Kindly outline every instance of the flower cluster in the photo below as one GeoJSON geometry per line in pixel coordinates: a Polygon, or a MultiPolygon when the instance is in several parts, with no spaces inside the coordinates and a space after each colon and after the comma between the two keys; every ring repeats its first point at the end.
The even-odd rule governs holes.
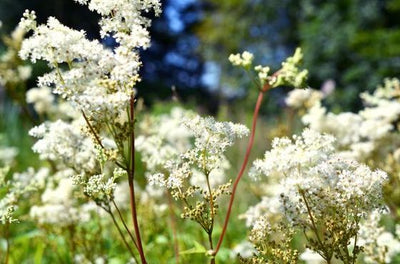
{"type": "Polygon", "coordinates": [[[266,152],[264,159],[255,161],[251,171],[252,176],[258,178],[266,175],[275,185],[274,190],[281,190],[276,198],[277,192],[267,194],[265,200],[271,199],[279,204],[271,208],[280,208],[275,214],[283,214],[292,227],[302,230],[306,234],[307,246],[320,254],[326,261],[331,260],[333,256],[347,263],[357,258],[360,250],[359,246],[355,244],[351,255],[348,251],[348,246],[351,240],[357,233],[359,229],[359,223],[373,211],[382,207],[383,201],[382,187],[387,178],[387,174],[380,170],[372,171],[365,165],[335,156],[334,147],[334,137],[327,135],[322,135],[314,131],[307,129],[299,136],[294,136],[293,141],[288,138],[275,139],[272,145],[272,150],[266,152]]]}
{"type": "MultiPolygon", "coordinates": [[[[211,242],[215,218],[218,208],[218,197],[230,194],[230,188],[231,180],[226,183],[225,176],[225,170],[229,168],[230,164],[224,154],[229,146],[232,146],[237,138],[241,138],[247,135],[249,131],[245,126],[228,122],[216,122],[212,117],[204,118],[192,114],[174,128],[169,125],[170,131],[166,134],[163,132],[158,136],[161,150],[170,149],[167,153],[163,151],[163,158],[159,159],[155,162],[150,158],[150,165],[159,164],[158,172],[148,175],[149,184],[167,188],[175,199],[181,201],[184,205],[182,217],[193,220],[199,224],[209,236],[211,242]],[[184,136],[181,145],[184,148],[171,148],[168,134],[172,133],[182,131],[184,136]],[[170,158],[164,161],[164,157],[170,158]]],[[[154,138],[154,134],[149,134],[148,138],[154,138]]],[[[148,150],[146,156],[154,152],[148,150]]],[[[169,123],[177,125],[176,121],[169,123]]],[[[141,141],[146,142],[145,138],[141,141]]],[[[156,133],[160,134],[158,129],[156,133]]],[[[149,131],[155,130],[150,128],[149,131]]],[[[157,152],[155,155],[160,156],[157,152]]]]}
{"type": "Polygon", "coordinates": [[[224,153],[228,147],[233,145],[235,139],[248,135],[248,130],[245,126],[238,124],[234,124],[230,122],[216,122],[212,117],[204,118],[196,116],[190,119],[187,119],[183,122],[186,127],[195,141],[193,147],[182,153],[178,153],[178,159],[175,157],[165,163],[165,169],[169,172],[167,177],[163,177],[157,176],[158,180],[157,184],[170,188],[174,190],[178,190],[183,187],[184,182],[188,179],[196,181],[202,181],[210,179],[211,182],[218,183],[225,181],[222,177],[221,169],[224,170],[229,166],[223,165],[227,163],[224,153]],[[196,180],[192,179],[194,176],[196,180]]]}
{"type": "Polygon", "coordinates": [[[362,161],[366,161],[376,156],[377,160],[395,151],[399,146],[396,142],[398,137],[397,128],[395,124],[400,115],[400,101],[398,100],[400,87],[398,79],[386,79],[383,87],[379,86],[377,90],[371,95],[367,93],[362,93],[361,97],[364,101],[366,107],[357,113],[345,112],[337,114],[329,112],[322,105],[320,101],[314,102],[312,106],[302,118],[303,123],[307,125],[312,129],[318,131],[333,134],[337,139],[337,143],[340,150],[342,150],[342,156],[350,157],[362,161]],[[391,148],[385,147],[389,141],[392,146],[391,148]]]}
{"type": "Polygon", "coordinates": [[[293,56],[286,59],[286,61],[282,62],[282,66],[279,72],[271,85],[275,87],[282,85],[290,85],[296,87],[301,87],[303,86],[308,75],[308,70],[300,70],[298,67],[302,60],[303,56],[301,49],[297,48],[293,56]]]}
{"type": "MultiPolygon", "coordinates": [[[[13,162],[18,153],[18,149],[15,147],[4,146],[0,146],[0,167],[5,166],[11,165],[13,162]]],[[[2,139],[2,135],[0,133],[0,140],[2,139]]]]}
{"type": "MultiPolygon", "coordinates": [[[[87,212],[80,207],[83,198],[91,200],[109,214],[133,257],[134,255],[121,230],[113,214],[112,208],[116,209],[126,231],[130,233],[114,200],[118,182],[124,182],[119,177],[124,176],[129,182],[130,191],[134,194],[135,150],[135,85],[140,79],[138,72],[140,68],[139,49],[150,47],[150,40],[148,30],[151,20],[144,14],[153,11],[157,16],[160,12],[160,1],[156,0],[143,1],[121,0],[116,1],[98,0],[75,0],[101,15],[99,24],[101,38],[114,38],[118,45],[110,48],[106,47],[97,40],[88,40],[85,32],[72,29],[62,24],[54,17],[49,17],[46,24],[38,25],[34,11],[26,11],[19,26],[30,32],[30,36],[23,41],[19,54],[22,59],[29,59],[33,62],[44,59],[52,71],[38,78],[38,88],[31,89],[27,95],[27,101],[33,105],[38,114],[50,120],[32,129],[29,133],[38,139],[32,149],[39,154],[41,159],[50,161],[55,172],[52,176],[54,183],[49,185],[41,198],[41,205],[31,209],[31,216],[43,224],[49,224],[60,222],[73,225],[87,218],[87,212]],[[64,194],[62,199],[48,199],[57,192],[64,194]],[[62,173],[66,177],[62,179],[53,178],[62,173]],[[50,92],[60,95],[59,99],[50,92]],[[81,196],[77,195],[79,189],[81,196]]],[[[130,235],[139,252],[143,262],[144,258],[138,227],[134,225],[136,238],[130,235]]],[[[137,222],[136,209],[132,209],[133,220],[137,222]]],[[[135,197],[130,197],[132,203],[135,203],[135,197]]]]}
{"type": "Polygon", "coordinates": [[[14,173],[10,178],[6,177],[9,169],[7,168],[2,168],[0,171],[0,193],[4,194],[4,198],[0,196],[0,223],[3,224],[8,223],[12,223],[18,221],[14,216],[14,213],[18,207],[18,202],[33,193],[44,188],[46,179],[49,174],[49,169],[43,168],[35,172],[34,168],[30,168],[26,171],[22,173],[14,173]]]}
{"type": "Polygon", "coordinates": [[[21,26],[17,26],[9,36],[4,36],[3,40],[6,47],[6,51],[0,55],[0,85],[4,87],[9,97],[14,101],[20,104],[24,104],[24,95],[26,87],[26,81],[31,77],[32,67],[28,65],[21,60],[18,55],[22,42],[25,36],[25,32],[21,26]]]}
{"type": "Polygon", "coordinates": [[[101,33],[102,37],[113,36],[120,45],[112,50],[108,49],[96,40],[87,40],[85,32],[71,29],[63,25],[55,17],[50,17],[46,25],[36,25],[34,12],[25,12],[24,17],[21,21],[20,27],[33,30],[33,35],[23,42],[19,55],[24,59],[29,59],[34,62],[38,60],[46,60],[53,71],[39,78],[39,87],[55,87],[54,91],[76,104],[80,110],[85,112],[95,126],[103,123],[103,121],[120,120],[126,119],[126,109],[134,93],[133,87],[139,79],[138,72],[141,63],[136,49],[149,47],[149,35],[147,29],[151,21],[142,16],[142,12],[147,12],[152,9],[158,14],[160,10],[160,1],[135,1],[121,0],[119,1],[76,1],[82,4],[88,4],[89,9],[97,12],[102,16],[100,21],[101,33]]]}
{"type": "Polygon", "coordinates": [[[165,114],[157,116],[145,116],[138,126],[140,133],[135,142],[137,151],[141,153],[142,160],[146,165],[148,172],[155,172],[163,166],[166,162],[179,154],[184,152],[190,148],[190,139],[192,136],[188,128],[182,124],[182,120],[190,119],[196,115],[193,112],[176,107],[171,110],[170,114],[165,114]]]}
{"type": "MultiPolygon", "coordinates": [[[[258,77],[258,81],[262,88],[266,83],[270,88],[275,88],[282,85],[287,85],[297,87],[303,87],[308,75],[308,70],[300,70],[298,67],[302,60],[303,56],[301,49],[297,48],[293,56],[287,58],[282,64],[281,68],[271,75],[269,75],[270,68],[266,66],[264,67],[260,65],[254,67],[255,73],[256,71],[258,77]]],[[[247,69],[251,68],[254,57],[254,55],[247,51],[246,51],[241,54],[231,54],[229,57],[230,62],[235,66],[239,66],[247,69]]]]}
{"type": "Polygon", "coordinates": [[[365,263],[391,263],[394,256],[400,254],[400,226],[396,225],[395,236],[391,232],[385,231],[385,228],[380,225],[380,221],[382,217],[382,213],[378,211],[374,211],[368,218],[366,221],[361,224],[358,237],[359,241],[359,245],[363,247],[363,251],[364,259],[365,263]]]}
{"type": "Polygon", "coordinates": [[[315,105],[317,103],[321,101],[323,97],[323,93],[319,91],[314,90],[307,88],[309,89],[295,89],[290,92],[289,92],[288,96],[285,101],[286,105],[295,109],[299,109],[304,108],[308,109],[315,105]]]}
{"type": "Polygon", "coordinates": [[[229,57],[229,61],[235,66],[249,67],[252,63],[254,58],[254,55],[247,51],[246,51],[241,54],[231,54],[229,57]]]}
{"type": "Polygon", "coordinates": [[[82,171],[96,171],[98,164],[96,158],[96,151],[94,146],[92,140],[81,133],[81,128],[83,124],[80,122],[69,123],[59,120],[55,122],[44,123],[30,130],[30,135],[39,139],[32,148],[35,152],[39,153],[41,158],[56,161],[59,167],[63,165],[68,168],[74,168],[78,173],[82,171]]]}
{"type": "Polygon", "coordinates": [[[287,222],[283,221],[279,222],[275,222],[273,226],[269,223],[271,220],[264,216],[258,219],[254,224],[250,233],[250,239],[257,251],[251,258],[241,258],[241,263],[246,264],[277,263],[284,263],[293,264],[298,263],[299,256],[299,252],[291,246],[296,232],[287,222]]]}
{"type": "Polygon", "coordinates": [[[54,176],[53,178],[61,177],[61,178],[56,186],[52,186],[49,184],[41,196],[41,204],[32,206],[30,210],[30,218],[37,220],[40,225],[54,225],[58,227],[69,226],[73,224],[82,223],[89,221],[91,211],[95,210],[96,206],[89,204],[78,205],[77,201],[74,197],[73,199],[75,188],[71,179],[63,173],[63,175],[54,176]]]}
{"type": "MultiPolygon", "coordinates": [[[[151,22],[149,19],[141,15],[143,11],[148,12],[153,9],[156,15],[161,14],[161,5],[159,0],[134,1],[128,0],[107,1],[91,0],[74,0],[81,4],[88,5],[89,9],[100,14],[102,17],[99,23],[101,27],[101,31],[100,32],[102,37],[112,35],[124,48],[131,49],[139,47],[143,47],[145,48],[149,46],[149,35],[147,28],[151,22]]],[[[122,49],[116,52],[124,55],[122,49]]]]}

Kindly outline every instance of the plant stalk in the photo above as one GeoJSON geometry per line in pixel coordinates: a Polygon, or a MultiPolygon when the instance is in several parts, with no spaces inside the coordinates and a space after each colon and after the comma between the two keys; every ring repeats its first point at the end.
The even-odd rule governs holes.
{"type": "Polygon", "coordinates": [[[130,123],[131,127],[130,140],[130,159],[131,157],[130,164],[130,168],[128,171],[128,178],[130,193],[130,201],[132,217],[134,228],[135,234],[137,241],[138,249],[140,257],[142,264],[147,264],[142,244],[139,226],[137,217],[137,213],[135,197],[134,181],[135,171],[135,141],[134,124],[135,120],[134,105],[134,97],[132,93],[130,101],[130,123]]]}
{"type": "Polygon", "coordinates": [[[122,231],[118,224],[117,220],[116,220],[114,215],[111,210],[111,209],[105,211],[108,213],[109,213],[112,219],[114,224],[118,231],[125,245],[129,251],[131,255],[135,260],[137,263],[137,260],[135,254],[133,252],[122,231]]]}
{"type": "Polygon", "coordinates": [[[112,202],[118,213],[120,219],[125,229],[129,235],[136,248],[138,248],[138,246],[136,240],[133,236],[133,235],[129,229],[124,219],[120,210],[114,200],[112,200],[112,202]]]}
{"type": "Polygon", "coordinates": [[[245,156],[240,170],[234,182],[232,192],[229,203],[221,234],[218,241],[216,248],[213,253],[215,257],[216,256],[220,248],[227,229],[228,224],[237,188],[240,181],[242,177],[248,162],[251,150],[254,142],[257,120],[259,112],[263,98],[264,93],[269,89],[269,85],[265,85],[263,89],[259,91],[258,97],[255,108],[253,116],[253,120],[252,124],[251,133],[248,144],[245,156]]]}

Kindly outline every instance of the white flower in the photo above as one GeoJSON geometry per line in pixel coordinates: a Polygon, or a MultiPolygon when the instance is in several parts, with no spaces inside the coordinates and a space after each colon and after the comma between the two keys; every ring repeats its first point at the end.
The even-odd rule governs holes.
{"type": "Polygon", "coordinates": [[[12,163],[14,160],[14,159],[18,154],[18,149],[14,147],[0,147],[0,164],[8,165],[12,163]]]}
{"type": "Polygon", "coordinates": [[[33,104],[34,106],[35,111],[39,114],[51,113],[55,111],[54,108],[55,108],[54,104],[55,98],[53,94],[52,95],[51,90],[49,87],[43,86],[40,88],[32,88],[26,92],[26,102],[29,103],[33,104]]]}
{"type": "Polygon", "coordinates": [[[136,139],[135,146],[137,150],[141,153],[142,160],[146,165],[148,170],[154,172],[167,161],[175,156],[188,150],[190,146],[190,141],[191,135],[190,130],[185,127],[182,123],[182,120],[191,118],[195,113],[176,107],[171,110],[171,113],[158,116],[148,116],[139,124],[139,128],[141,131],[141,135],[136,139]]]}
{"type": "Polygon", "coordinates": [[[308,264],[320,264],[325,263],[325,260],[317,253],[307,248],[300,256],[300,260],[302,260],[306,262],[308,264]]]}
{"type": "Polygon", "coordinates": [[[32,129],[31,128],[30,135],[37,137],[39,139],[32,148],[35,152],[39,153],[42,159],[48,159],[61,162],[80,171],[82,170],[89,171],[93,170],[97,167],[96,155],[96,151],[92,142],[92,140],[81,133],[79,122],[75,122],[71,124],[70,124],[60,120],[52,123],[48,122],[32,129]]]}
{"type": "Polygon", "coordinates": [[[232,54],[229,56],[229,60],[234,66],[238,66],[247,67],[251,65],[254,58],[254,55],[247,51],[245,51],[241,54],[232,54]]]}
{"type": "Polygon", "coordinates": [[[234,258],[235,258],[239,255],[244,258],[249,258],[257,251],[253,248],[255,247],[248,241],[242,241],[242,242],[236,245],[233,249],[231,253],[231,257],[234,258]]]}
{"type": "Polygon", "coordinates": [[[266,66],[267,67],[264,67],[260,65],[259,65],[254,68],[258,73],[258,76],[261,82],[261,83],[265,83],[268,79],[268,74],[270,70],[270,68],[266,66]]]}
{"type": "Polygon", "coordinates": [[[0,174],[4,174],[4,175],[0,175],[0,190],[5,194],[0,199],[0,223],[5,224],[19,221],[15,218],[14,213],[18,207],[18,203],[32,193],[37,191],[44,187],[46,178],[47,178],[49,173],[49,169],[43,168],[36,172],[33,168],[28,168],[27,171],[20,173],[14,173],[9,181],[5,181],[5,173],[8,171],[1,169],[0,174]]]}
{"type": "Polygon", "coordinates": [[[379,86],[373,94],[363,93],[359,96],[364,100],[365,108],[357,113],[346,112],[337,114],[328,112],[326,108],[322,106],[320,101],[317,101],[302,118],[303,123],[307,125],[312,129],[321,132],[333,134],[337,139],[337,144],[342,152],[341,155],[345,157],[351,157],[364,162],[371,158],[375,159],[377,155],[384,159],[398,148],[400,144],[391,144],[390,148],[386,142],[397,142],[396,138],[398,137],[397,128],[394,124],[399,119],[400,113],[400,103],[398,99],[400,92],[399,79],[386,79],[383,86],[379,86]]]}
{"type": "Polygon", "coordinates": [[[28,31],[35,28],[36,26],[36,16],[35,11],[24,10],[23,17],[20,22],[18,26],[18,27],[23,29],[26,31],[28,31]]]}
{"type": "Polygon", "coordinates": [[[288,138],[275,138],[272,143],[272,150],[266,152],[263,160],[256,160],[253,165],[250,171],[250,176],[256,178],[261,175],[271,176],[276,175],[283,175],[287,176],[292,172],[300,168],[312,166],[322,161],[327,159],[327,157],[333,153],[334,149],[333,143],[336,139],[329,135],[322,135],[312,130],[307,129],[303,131],[302,136],[294,136],[293,138],[294,142],[288,138]]]}
{"type": "MultiPolygon", "coordinates": [[[[367,263],[391,263],[393,257],[400,253],[400,241],[397,231],[395,236],[391,233],[385,230],[385,228],[379,224],[382,215],[381,211],[376,210],[370,214],[367,220],[362,223],[360,228],[358,237],[359,241],[359,245],[363,246],[364,250],[364,261],[367,263]]],[[[396,232],[398,228],[396,225],[396,232]]]]}
{"type": "MultiPolygon", "coordinates": [[[[266,152],[264,160],[256,160],[250,173],[259,179],[263,176],[267,176],[269,180],[276,183],[272,185],[275,190],[280,190],[280,193],[272,191],[266,192],[262,200],[261,205],[257,205],[245,215],[251,222],[256,216],[263,214],[260,218],[254,222],[253,232],[260,240],[269,227],[263,222],[268,222],[268,218],[274,219],[274,216],[283,216],[293,226],[323,238],[321,243],[326,247],[334,246],[333,251],[340,252],[342,246],[347,247],[349,241],[340,242],[340,248],[330,243],[329,236],[338,236],[340,231],[340,236],[348,235],[349,240],[359,228],[357,223],[375,210],[383,208],[383,197],[382,188],[387,179],[387,174],[380,170],[372,171],[368,166],[349,160],[344,159],[336,156],[333,144],[335,141],[333,137],[328,135],[322,135],[309,129],[305,129],[301,136],[293,136],[293,141],[287,138],[275,139],[272,145],[272,150],[266,152]],[[316,230],[327,230],[328,234],[315,234],[316,230]],[[269,204],[278,204],[268,209],[269,204]],[[316,229],[309,228],[317,225],[316,229]]],[[[322,255],[320,248],[311,242],[308,246],[322,255]]]]}
{"type": "Polygon", "coordinates": [[[289,92],[288,96],[285,100],[286,104],[291,107],[296,109],[297,108],[306,107],[304,108],[309,108],[316,104],[318,102],[323,98],[323,96],[322,92],[310,89],[295,89],[290,92],[289,92]]]}

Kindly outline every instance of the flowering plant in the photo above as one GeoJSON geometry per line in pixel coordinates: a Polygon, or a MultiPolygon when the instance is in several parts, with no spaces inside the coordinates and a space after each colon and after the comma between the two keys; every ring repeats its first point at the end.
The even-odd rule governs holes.
{"type": "MultiPolygon", "coordinates": [[[[322,104],[325,93],[308,89],[294,89],[288,96],[285,103],[298,111],[306,128],[298,135],[275,138],[263,158],[254,160],[248,177],[244,177],[256,139],[257,123],[264,96],[272,89],[282,86],[304,88],[308,72],[299,67],[303,54],[299,48],[272,73],[270,66],[252,65],[256,58],[249,52],[230,55],[232,65],[242,67],[250,76],[258,91],[250,130],[243,124],[219,120],[213,117],[202,117],[191,111],[176,106],[168,113],[148,115],[138,103],[137,85],[141,78],[139,74],[141,65],[139,50],[150,47],[150,14],[160,15],[161,5],[159,0],[74,0],[99,14],[100,38],[114,38],[117,44],[109,48],[97,40],[88,39],[85,32],[69,28],[53,17],[49,17],[46,24],[38,25],[34,11],[26,10],[12,38],[16,44],[0,60],[0,83],[10,90],[19,83],[25,84],[30,68],[22,65],[16,55],[33,62],[46,61],[51,71],[38,78],[38,87],[30,88],[21,104],[30,104],[41,123],[28,131],[36,140],[32,148],[41,161],[37,169],[30,168],[22,173],[13,168],[15,155],[9,147],[0,150],[12,154],[0,156],[0,222],[5,234],[5,261],[9,261],[13,223],[25,220],[32,221],[41,238],[54,248],[64,245],[68,262],[85,263],[112,262],[115,255],[118,260],[130,263],[152,263],[165,259],[175,263],[207,260],[211,263],[233,261],[237,256],[227,256],[223,242],[232,246],[241,263],[289,263],[310,262],[312,258],[328,263],[389,263],[400,250],[389,245],[388,240],[399,245],[397,227],[399,202],[389,200],[390,195],[396,193],[396,187],[386,183],[398,183],[398,155],[399,83],[397,79],[388,80],[372,94],[362,93],[366,107],[358,113],[331,114],[322,104]],[[236,232],[241,241],[229,237],[235,230],[228,225],[234,218],[232,212],[238,201],[249,231],[249,243],[243,242],[246,231],[236,232]],[[235,145],[249,137],[244,157],[233,157],[235,145]],[[393,215],[393,231],[381,226],[379,221],[390,217],[388,211],[393,215]],[[236,196],[254,198],[235,200],[236,196]],[[246,184],[246,189],[241,189],[241,183],[246,184]],[[110,254],[109,248],[118,248],[110,254]],[[113,225],[114,229],[103,228],[113,225]]],[[[267,146],[265,138],[256,145],[267,146]]]]}

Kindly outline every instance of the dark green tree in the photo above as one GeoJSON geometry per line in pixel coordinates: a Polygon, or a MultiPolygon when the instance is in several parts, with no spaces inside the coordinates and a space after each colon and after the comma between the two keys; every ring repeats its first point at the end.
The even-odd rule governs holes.
{"type": "Polygon", "coordinates": [[[292,52],[296,46],[302,47],[305,54],[304,67],[310,70],[309,85],[315,88],[320,87],[324,81],[331,79],[335,81],[339,92],[335,94],[341,106],[354,109],[358,107],[354,101],[361,90],[372,89],[386,77],[394,77],[400,75],[400,19],[400,0],[348,0],[330,1],[308,0],[299,1],[289,0],[207,0],[208,5],[207,14],[202,25],[198,29],[198,33],[203,42],[208,44],[204,54],[206,59],[216,62],[220,65],[223,74],[220,86],[225,85],[226,81],[233,74],[226,58],[230,53],[243,51],[247,49],[254,53],[261,63],[273,65],[292,52]]]}

